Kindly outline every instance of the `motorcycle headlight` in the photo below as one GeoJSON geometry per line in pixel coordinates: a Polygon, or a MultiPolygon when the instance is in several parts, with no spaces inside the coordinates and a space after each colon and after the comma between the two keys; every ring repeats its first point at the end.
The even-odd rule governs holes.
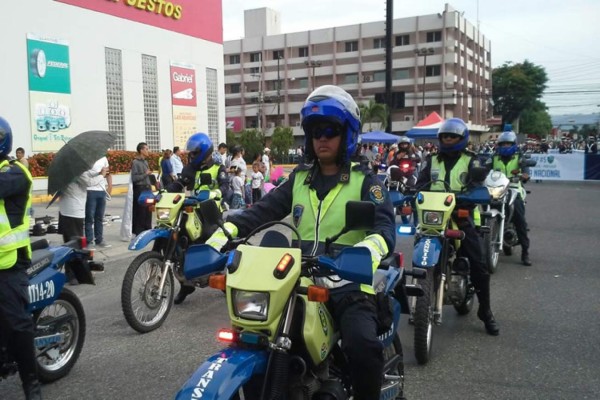
{"type": "Polygon", "coordinates": [[[235,315],[241,318],[259,321],[267,321],[269,302],[269,292],[252,292],[232,289],[233,309],[235,315]]]}
{"type": "Polygon", "coordinates": [[[488,192],[489,190],[490,195],[493,199],[497,199],[501,197],[504,193],[504,187],[488,187],[488,192]]]}
{"type": "Polygon", "coordinates": [[[423,221],[425,224],[432,225],[441,225],[443,221],[443,212],[433,211],[425,211],[423,214],[423,221]]]}
{"type": "Polygon", "coordinates": [[[157,212],[156,210],[158,220],[168,220],[170,216],[170,209],[168,208],[157,208],[157,212]]]}

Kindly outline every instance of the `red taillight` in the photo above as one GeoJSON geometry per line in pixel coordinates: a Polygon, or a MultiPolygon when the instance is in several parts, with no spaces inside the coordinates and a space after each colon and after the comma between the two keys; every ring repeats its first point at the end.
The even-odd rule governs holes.
{"type": "Polygon", "coordinates": [[[147,198],[145,201],[145,202],[147,205],[151,205],[155,204],[155,199],[153,198],[147,198]]]}
{"type": "Polygon", "coordinates": [[[404,263],[404,254],[401,252],[399,252],[398,255],[398,267],[401,268],[403,267],[404,263]]]}
{"type": "Polygon", "coordinates": [[[80,248],[82,249],[86,248],[88,244],[87,242],[87,238],[85,237],[80,237],[79,240],[80,248]]]}
{"type": "Polygon", "coordinates": [[[237,333],[234,331],[230,329],[222,329],[218,331],[217,335],[217,339],[222,342],[230,343],[238,341],[237,340],[237,333]]]}
{"type": "Polygon", "coordinates": [[[401,169],[408,170],[410,166],[410,164],[408,163],[404,163],[402,164],[401,165],[401,169]]]}
{"type": "Polygon", "coordinates": [[[408,206],[403,206],[401,210],[401,214],[404,215],[411,215],[412,213],[412,207],[408,206]]]}

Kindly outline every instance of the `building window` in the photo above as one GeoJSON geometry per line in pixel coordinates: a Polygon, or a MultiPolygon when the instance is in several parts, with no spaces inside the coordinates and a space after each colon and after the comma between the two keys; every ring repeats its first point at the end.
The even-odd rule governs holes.
{"type": "Polygon", "coordinates": [[[218,77],[216,69],[206,68],[207,101],[208,134],[213,143],[219,143],[219,120],[218,97],[218,77]]]}
{"type": "Polygon", "coordinates": [[[442,32],[440,31],[434,31],[430,32],[427,32],[426,41],[427,42],[440,42],[442,39],[442,32]]]}
{"type": "Polygon", "coordinates": [[[380,48],[385,48],[385,38],[375,38],[373,41],[373,48],[377,49],[380,48]]]}
{"type": "Polygon", "coordinates": [[[308,57],[308,47],[301,47],[299,48],[298,49],[298,57],[308,57]]]}
{"type": "Polygon", "coordinates": [[[349,52],[358,51],[358,41],[348,41],[350,42],[345,42],[345,52],[349,52]]]}
{"type": "Polygon", "coordinates": [[[308,88],[308,78],[301,78],[297,80],[299,83],[299,87],[304,89],[307,88],[308,88]]]}
{"type": "Polygon", "coordinates": [[[273,60],[282,59],[284,58],[284,54],[283,50],[276,50],[274,51],[273,52],[273,60]]]}
{"type": "Polygon", "coordinates": [[[105,48],[106,89],[107,93],[108,126],[109,130],[117,135],[113,148],[119,150],[125,150],[124,106],[123,101],[122,57],[121,50],[105,48]]]}
{"type": "Polygon", "coordinates": [[[260,72],[260,68],[258,67],[253,67],[249,68],[249,73],[252,74],[259,74],[260,72]]]}
{"type": "Polygon", "coordinates": [[[158,151],[161,149],[160,140],[160,126],[159,121],[158,98],[157,69],[157,60],[155,56],[146,55],[142,55],[142,70],[143,92],[144,113],[145,127],[145,140],[148,146],[151,151],[158,151]]]}
{"type": "Polygon", "coordinates": [[[373,76],[373,80],[376,81],[385,81],[385,71],[376,71],[378,72],[374,72],[373,76]]]}
{"type": "Polygon", "coordinates": [[[230,55],[229,58],[229,64],[240,64],[240,55],[238,54],[234,55],[230,55]]]}
{"type": "Polygon", "coordinates": [[[240,91],[241,85],[238,83],[234,83],[236,84],[230,84],[230,93],[240,93],[240,91]]]}
{"type": "Polygon", "coordinates": [[[407,69],[398,69],[393,71],[393,79],[395,80],[404,79],[408,79],[409,77],[409,70],[407,69]]]}
{"type": "Polygon", "coordinates": [[[402,46],[409,45],[410,43],[410,36],[408,35],[400,35],[395,37],[395,46],[402,46]]]}
{"type": "Polygon", "coordinates": [[[262,59],[261,53],[259,52],[255,52],[257,53],[251,53],[250,56],[250,62],[260,62],[262,59]]]}
{"type": "Polygon", "coordinates": [[[429,65],[431,66],[426,66],[426,75],[427,77],[436,76],[440,76],[441,74],[441,66],[439,65],[429,65]]]}
{"type": "Polygon", "coordinates": [[[343,83],[346,84],[354,84],[358,83],[358,74],[348,74],[343,76],[343,83]]]}

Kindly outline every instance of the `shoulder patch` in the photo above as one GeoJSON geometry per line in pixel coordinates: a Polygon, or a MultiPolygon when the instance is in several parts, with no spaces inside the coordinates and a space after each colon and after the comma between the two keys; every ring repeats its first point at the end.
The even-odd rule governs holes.
{"type": "Polygon", "coordinates": [[[382,187],[379,185],[372,185],[369,189],[369,195],[372,202],[376,204],[383,204],[385,197],[382,187]]]}

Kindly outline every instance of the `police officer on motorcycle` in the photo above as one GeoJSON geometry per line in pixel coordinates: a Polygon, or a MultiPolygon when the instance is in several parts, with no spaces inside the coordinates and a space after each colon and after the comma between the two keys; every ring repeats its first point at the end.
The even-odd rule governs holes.
{"type": "Polygon", "coordinates": [[[516,185],[519,192],[519,194],[514,203],[514,213],[512,218],[514,223],[518,239],[522,249],[521,258],[522,263],[526,266],[532,266],[529,256],[529,247],[530,243],[527,231],[527,223],[525,218],[524,191],[522,183],[529,181],[529,169],[523,165],[522,156],[519,151],[518,147],[516,134],[512,131],[504,131],[498,138],[496,152],[494,156],[487,161],[486,165],[494,170],[502,171],[512,182],[516,180],[517,182],[511,184],[511,186],[516,185]]]}
{"type": "MultiPolygon", "coordinates": [[[[186,152],[188,155],[188,164],[184,167],[178,180],[172,183],[167,187],[167,191],[172,192],[180,192],[186,189],[197,193],[202,190],[211,190],[216,198],[222,199],[229,189],[229,182],[228,175],[224,166],[214,161],[213,154],[213,145],[211,140],[207,134],[199,132],[192,135],[188,140],[186,146],[186,152]],[[211,184],[201,184],[201,174],[210,174],[212,182],[211,184]]],[[[187,296],[195,290],[194,286],[185,285],[182,282],[180,290],[174,300],[174,304],[181,304],[187,296]]]]}
{"type": "Polygon", "coordinates": [[[12,131],[7,121],[0,116],[0,343],[7,346],[17,364],[26,399],[41,399],[41,389],[37,374],[37,366],[34,342],[34,323],[31,315],[26,311],[29,301],[27,268],[30,267],[32,254],[29,237],[29,225],[31,206],[32,177],[27,168],[17,162],[9,161],[9,154],[12,148],[12,131]]]}
{"type": "MultiPolygon", "coordinates": [[[[325,239],[338,233],[344,226],[344,212],[346,202],[354,200],[370,201],[376,205],[375,228],[366,234],[354,232],[348,233],[334,243],[334,249],[349,246],[363,246],[371,251],[374,269],[395,245],[395,220],[393,207],[386,190],[371,170],[350,161],[355,152],[361,125],[358,107],[352,97],[340,87],[326,85],[318,88],[309,95],[301,111],[303,129],[305,133],[305,164],[300,164],[290,175],[288,179],[247,210],[228,217],[225,226],[233,236],[246,236],[255,228],[269,221],[281,220],[291,213],[293,222],[301,234],[303,254],[318,255],[324,252],[325,239]]],[[[319,283],[330,287],[332,314],[339,326],[343,342],[343,349],[349,361],[352,383],[356,393],[354,399],[378,399],[381,388],[381,377],[384,364],[381,343],[377,337],[377,314],[373,286],[343,281],[320,278],[319,283]]],[[[206,243],[220,250],[227,240],[220,228],[206,243]]]]}
{"type": "MultiPolygon", "coordinates": [[[[442,123],[438,131],[439,147],[439,154],[427,156],[417,182],[417,188],[423,188],[435,191],[445,191],[449,187],[451,191],[458,192],[471,186],[480,185],[482,182],[474,182],[471,176],[472,167],[480,167],[480,163],[475,153],[466,150],[469,138],[469,130],[464,121],[458,118],[451,118],[442,123]]],[[[479,301],[478,318],[484,322],[487,333],[494,336],[499,335],[499,327],[491,310],[490,299],[490,277],[483,260],[481,239],[475,227],[473,218],[461,219],[459,227],[465,234],[465,238],[461,243],[459,255],[468,258],[470,265],[470,276],[479,301]]]]}

